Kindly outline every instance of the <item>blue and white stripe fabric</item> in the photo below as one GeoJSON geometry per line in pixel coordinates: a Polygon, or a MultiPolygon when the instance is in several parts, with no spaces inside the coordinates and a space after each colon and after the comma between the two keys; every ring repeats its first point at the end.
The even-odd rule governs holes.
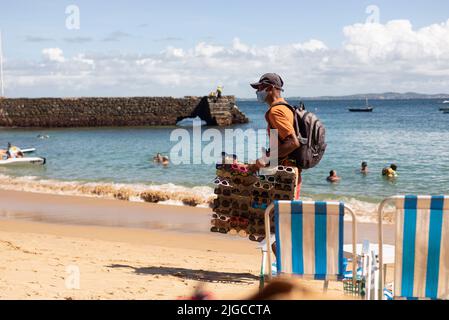
{"type": "Polygon", "coordinates": [[[442,196],[406,196],[396,199],[396,206],[397,211],[396,220],[396,240],[394,290],[394,298],[441,299],[449,299],[449,198],[442,196]]]}
{"type": "Polygon", "coordinates": [[[385,300],[393,300],[393,292],[390,290],[386,288],[385,287],[383,291],[384,293],[385,300]]]}
{"type": "Polygon", "coordinates": [[[343,258],[344,204],[339,202],[314,202],[292,201],[275,201],[276,248],[276,260],[278,274],[292,274],[319,280],[339,280],[343,278],[344,272],[343,258]]]}

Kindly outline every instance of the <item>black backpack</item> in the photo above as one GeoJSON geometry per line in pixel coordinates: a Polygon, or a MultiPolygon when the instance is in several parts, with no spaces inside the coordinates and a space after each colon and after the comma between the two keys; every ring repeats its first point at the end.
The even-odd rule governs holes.
{"type": "Polygon", "coordinates": [[[315,167],[321,160],[325,152],[327,145],[325,142],[325,127],[315,114],[306,110],[302,101],[298,107],[290,105],[286,103],[279,103],[272,106],[283,105],[289,108],[294,114],[294,126],[296,134],[300,143],[300,147],[293,151],[289,156],[290,159],[295,160],[297,166],[302,169],[309,169],[315,167]]]}

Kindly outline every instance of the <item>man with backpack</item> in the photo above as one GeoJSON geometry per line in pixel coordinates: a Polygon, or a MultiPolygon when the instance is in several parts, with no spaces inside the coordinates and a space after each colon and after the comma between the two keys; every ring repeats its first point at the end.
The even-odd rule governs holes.
{"type": "MultiPolygon", "coordinates": [[[[289,166],[298,168],[298,179],[297,192],[295,198],[298,199],[300,194],[302,180],[301,175],[302,169],[308,169],[313,167],[318,164],[322,157],[326,148],[326,145],[324,140],[325,132],[324,126],[314,114],[306,111],[303,107],[297,108],[290,105],[282,98],[281,93],[283,89],[284,82],[280,76],[274,73],[267,73],[262,76],[258,82],[251,85],[256,91],[258,101],[268,105],[268,109],[265,114],[265,118],[268,124],[268,130],[273,129],[277,130],[278,134],[278,165],[289,166]]],[[[263,158],[257,160],[254,166],[257,170],[269,165],[263,158]]]]}

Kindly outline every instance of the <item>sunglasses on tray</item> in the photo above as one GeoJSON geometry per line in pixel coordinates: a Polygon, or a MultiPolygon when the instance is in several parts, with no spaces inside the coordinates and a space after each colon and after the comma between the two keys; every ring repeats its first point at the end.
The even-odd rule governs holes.
{"type": "Polygon", "coordinates": [[[292,184],[294,180],[290,178],[286,178],[282,176],[277,176],[275,180],[277,180],[274,182],[288,184],[292,184]]]}
{"type": "Polygon", "coordinates": [[[242,196],[243,197],[249,197],[250,195],[250,191],[248,190],[241,190],[241,191],[237,189],[236,188],[235,193],[233,190],[233,194],[242,196]]]}
{"type": "MultiPolygon", "coordinates": [[[[214,213],[213,215],[212,213],[212,218],[214,219],[218,219],[222,221],[227,221],[231,218],[223,215],[221,215],[214,213]]],[[[210,221],[212,222],[216,221],[214,220],[210,221]]]]}
{"type": "Polygon", "coordinates": [[[227,180],[223,179],[217,178],[214,180],[214,184],[219,185],[225,186],[226,187],[230,187],[230,183],[227,180]]]}
{"type": "Polygon", "coordinates": [[[279,194],[275,193],[273,196],[274,200],[292,200],[290,196],[286,194],[279,194]]]}
{"type": "Polygon", "coordinates": [[[273,176],[260,175],[259,177],[260,181],[267,181],[273,183],[275,182],[275,177],[273,176]]]}
{"type": "Polygon", "coordinates": [[[241,173],[248,173],[249,171],[247,166],[243,165],[235,164],[235,163],[231,165],[231,169],[235,171],[237,171],[241,173]]]}
{"type": "Polygon", "coordinates": [[[230,208],[231,204],[232,203],[228,200],[224,199],[214,199],[214,208],[217,208],[221,206],[226,208],[230,208]]]}
{"type": "Polygon", "coordinates": [[[292,191],[292,189],[291,185],[279,183],[278,183],[277,184],[276,183],[274,187],[276,190],[291,191],[292,191]]]}
{"type": "Polygon", "coordinates": [[[294,171],[295,170],[291,167],[282,166],[278,166],[277,169],[279,171],[284,171],[289,173],[293,173],[294,171]]]}
{"type": "Polygon", "coordinates": [[[254,185],[255,188],[263,189],[268,190],[270,190],[272,187],[273,186],[268,183],[266,183],[256,182],[254,185]]]}
{"type": "Polygon", "coordinates": [[[230,223],[231,227],[239,227],[246,228],[249,224],[249,219],[244,218],[240,217],[231,217],[230,219],[230,223]]]}
{"type": "Polygon", "coordinates": [[[214,193],[218,195],[231,196],[232,194],[232,193],[231,189],[225,189],[219,188],[215,188],[214,191],[214,193]]]}
{"type": "Polygon", "coordinates": [[[257,242],[262,242],[265,238],[265,236],[261,235],[250,234],[249,239],[249,240],[257,242]]]}
{"type": "Polygon", "coordinates": [[[247,237],[248,234],[247,233],[245,229],[243,229],[231,228],[229,232],[229,234],[234,235],[239,235],[241,237],[247,237]]]}
{"type": "Polygon", "coordinates": [[[256,202],[253,202],[251,206],[253,207],[251,208],[260,209],[265,209],[269,206],[265,203],[260,204],[256,202]]]}
{"type": "Polygon", "coordinates": [[[212,227],[211,227],[210,231],[215,233],[219,233],[226,234],[228,232],[226,228],[221,228],[214,226],[212,227]]]}
{"type": "Polygon", "coordinates": [[[269,198],[269,194],[268,191],[262,191],[254,190],[252,194],[256,197],[269,198]]]}

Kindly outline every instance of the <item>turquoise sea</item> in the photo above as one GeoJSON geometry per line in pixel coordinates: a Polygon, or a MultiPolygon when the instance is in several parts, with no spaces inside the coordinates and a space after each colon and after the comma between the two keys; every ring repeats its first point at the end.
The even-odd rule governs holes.
{"type": "MultiPolygon", "coordinates": [[[[303,172],[303,196],[319,199],[343,199],[360,203],[374,203],[384,197],[396,194],[412,193],[433,194],[449,193],[449,114],[443,114],[438,109],[443,106],[441,100],[374,100],[369,102],[375,109],[373,113],[349,113],[348,107],[364,106],[365,101],[306,101],[306,107],[317,114],[326,125],[328,149],[319,167],[303,172]],[[381,169],[391,163],[397,164],[399,176],[394,182],[382,178],[381,169]],[[326,182],[326,176],[332,168],[343,178],[339,184],[333,185],[326,182]],[[365,176],[357,172],[362,161],[368,161],[370,173],[365,176]]],[[[0,178],[6,181],[32,181],[34,188],[41,180],[54,183],[53,192],[58,191],[57,184],[64,181],[77,184],[90,183],[109,183],[143,187],[149,185],[154,187],[163,186],[167,190],[197,190],[203,195],[212,194],[212,181],[215,176],[215,167],[211,165],[171,165],[167,168],[154,164],[152,158],[158,151],[167,154],[176,142],[170,142],[170,134],[175,127],[140,127],[136,128],[96,128],[48,129],[0,129],[0,149],[10,141],[16,146],[37,148],[35,155],[48,158],[45,166],[25,166],[10,168],[0,167],[0,178]],[[39,139],[37,135],[48,135],[49,139],[39,139]],[[191,187],[204,187],[195,189],[191,187]]],[[[237,105],[250,119],[250,123],[232,127],[243,129],[252,128],[265,129],[264,113],[267,107],[253,101],[238,101],[237,105]]]]}

